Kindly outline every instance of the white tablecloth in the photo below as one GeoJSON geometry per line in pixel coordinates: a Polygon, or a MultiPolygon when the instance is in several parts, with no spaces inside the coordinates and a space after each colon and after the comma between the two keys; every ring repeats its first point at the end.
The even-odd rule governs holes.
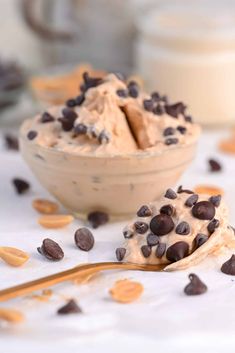
{"type": "MultiPolygon", "coordinates": [[[[6,303],[0,303],[0,307],[12,307],[22,310],[26,316],[25,323],[13,327],[0,326],[0,353],[17,352],[64,352],[74,349],[78,352],[140,352],[148,350],[159,352],[197,352],[201,350],[207,352],[235,352],[235,346],[235,279],[220,272],[221,263],[228,258],[229,253],[223,257],[210,259],[190,270],[171,273],[150,273],[113,271],[101,274],[88,284],[80,285],[69,283],[59,285],[53,288],[53,295],[48,303],[26,298],[13,300],[6,303]],[[116,303],[109,298],[108,290],[116,280],[123,278],[135,279],[144,285],[144,293],[138,301],[125,305],[116,303]],[[198,274],[210,288],[206,294],[196,297],[187,297],[182,290],[188,282],[187,275],[192,271],[198,274]],[[83,310],[83,314],[61,317],[56,314],[56,310],[64,304],[64,297],[76,298],[83,310]]],[[[47,192],[41,187],[17,152],[6,151],[2,146],[0,150],[0,245],[20,248],[30,253],[30,261],[21,268],[13,268],[0,261],[0,289],[62,270],[84,262],[90,262],[115,260],[114,250],[122,241],[122,228],[125,223],[108,224],[93,231],[96,241],[94,249],[88,253],[80,251],[75,247],[73,238],[75,230],[82,224],[78,220],[68,227],[60,230],[45,230],[37,224],[38,214],[31,208],[31,201],[37,197],[48,197],[47,192]],[[45,237],[49,237],[59,242],[64,249],[65,257],[63,261],[55,263],[46,260],[38,254],[36,249],[45,237]],[[31,191],[23,196],[16,195],[10,180],[18,176],[29,180],[32,186],[31,191]]],[[[234,186],[235,164],[235,157],[220,154],[216,149],[217,142],[225,132],[206,132],[202,137],[196,160],[185,174],[181,181],[185,187],[192,187],[197,184],[204,183],[218,185],[224,187],[226,199],[231,209],[231,223],[235,223],[235,190],[234,186]],[[206,162],[209,157],[218,158],[224,166],[222,173],[209,173],[206,162]]]]}

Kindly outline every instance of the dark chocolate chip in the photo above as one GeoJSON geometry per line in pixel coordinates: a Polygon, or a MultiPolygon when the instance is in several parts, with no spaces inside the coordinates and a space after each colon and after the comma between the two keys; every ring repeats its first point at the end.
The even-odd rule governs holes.
{"type": "Polygon", "coordinates": [[[222,168],[221,164],[217,161],[213,159],[209,159],[208,161],[211,173],[212,172],[218,172],[222,170],[222,168]]]}
{"type": "Polygon", "coordinates": [[[169,188],[169,190],[168,188],[164,196],[164,197],[170,199],[176,199],[177,197],[177,195],[174,190],[173,190],[169,188]]]}
{"type": "Polygon", "coordinates": [[[147,236],[146,241],[147,239],[147,244],[150,246],[154,246],[158,244],[159,243],[159,239],[158,236],[152,233],[149,233],[147,236]]]}
{"type": "Polygon", "coordinates": [[[191,116],[185,116],[184,118],[186,122],[192,123],[193,121],[191,116]]]}
{"type": "Polygon", "coordinates": [[[183,126],[178,126],[177,129],[181,134],[185,134],[187,130],[187,128],[183,126]]]}
{"type": "Polygon", "coordinates": [[[41,117],[40,122],[43,123],[53,122],[55,119],[50,113],[46,112],[44,112],[41,117]]]}
{"type": "Polygon", "coordinates": [[[175,230],[176,234],[184,235],[188,235],[190,232],[190,227],[188,223],[184,221],[183,221],[177,225],[175,230]]]}
{"type": "Polygon", "coordinates": [[[124,228],[123,233],[124,238],[128,239],[133,237],[134,235],[134,231],[131,229],[125,229],[124,228]]]}
{"type": "Polygon", "coordinates": [[[171,232],[174,228],[174,223],[171,217],[165,214],[160,214],[154,217],[153,217],[150,223],[150,228],[153,233],[159,236],[162,236],[167,234],[171,232]]]}
{"type": "Polygon", "coordinates": [[[133,98],[137,98],[139,94],[139,89],[137,83],[136,83],[133,81],[131,81],[128,85],[128,89],[129,95],[133,98]]]}
{"type": "Polygon", "coordinates": [[[197,203],[199,196],[196,194],[192,194],[192,195],[188,197],[188,198],[185,202],[185,206],[190,207],[191,207],[196,203],[197,203]]]}
{"type": "Polygon", "coordinates": [[[221,195],[214,195],[209,198],[209,202],[211,202],[215,207],[219,207],[221,200],[221,195]]]}
{"type": "Polygon", "coordinates": [[[164,243],[159,243],[156,249],[156,250],[155,254],[157,258],[162,258],[166,250],[166,244],[164,243]]]}
{"type": "Polygon", "coordinates": [[[93,138],[97,138],[98,137],[98,133],[96,128],[93,126],[89,126],[87,129],[87,133],[91,135],[93,138]]]}
{"type": "Polygon", "coordinates": [[[75,99],[77,107],[78,106],[82,105],[83,101],[84,103],[85,98],[84,94],[82,94],[78,95],[75,99]]]}
{"type": "Polygon", "coordinates": [[[106,224],[109,220],[109,217],[107,213],[100,211],[94,211],[88,214],[88,220],[93,228],[97,228],[102,225],[106,224]]]}
{"type": "Polygon", "coordinates": [[[182,102],[179,102],[171,105],[167,105],[166,104],[165,109],[167,113],[167,114],[175,118],[177,118],[179,114],[184,114],[186,107],[182,102]]]}
{"type": "Polygon", "coordinates": [[[189,274],[190,283],[184,288],[184,291],[186,295],[199,295],[204,293],[207,291],[207,287],[199,278],[196,274],[189,274]]]}
{"type": "Polygon", "coordinates": [[[74,239],[76,246],[80,249],[84,251],[90,251],[93,247],[95,242],[94,237],[92,233],[88,228],[82,227],[77,230],[74,235],[74,239]]]}
{"type": "MultiPolygon", "coordinates": [[[[74,123],[77,117],[77,115],[75,112],[76,116],[71,114],[71,117],[66,116],[58,118],[58,120],[61,124],[62,125],[62,129],[67,132],[72,130],[74,126],[74,123]]],[[[67,109],[72,111],[73,112],[70,108],[64,108],[64,110],[67,109]]]]}
{"type": "Polygon", "coordinates": [[[220,223],[219,220],[215,219],[214,219],[208,224],[207,228],[210,235],[214,233],[215,229],[218,228],[220,223]]]}
{"type": "Polygon", "coordinates": [[[40,248],[39,246],[37,249],[40,254],[44,256],[48,259],[54,261],[58,261],[63,259],[64,255],[63,249],[59,246],[60,245],[51,239],[47,238],[45,239],[44,239],[42,244],[40,248]]]}
{"type": "Polygon", "coordinates": [[[76,135],[83,135],[87,133],[87,126],[85,124],[81,123],[77,124],[74,128],[74,131],[76,135]]]}
{"type": "Polygon", "coordinates": [[[144,205],[142,206],[141,206],[139,210],[137,212],[137,216],[140,217],[148,217],[152,215],[152,211],[149,206],[145,205],[144,205]]]}
{"type": "Polygon", "coordinates": [[[172,127],[167,127],[169,128],[165,128],[165,130],[163,132],[163,136],[167,136],[174,135],[175,131],[176,130],[172,127]]]}
{"type": "Polygon", "coordinates": [[[176,138],[167,138],[165,141],[165,145],[169,145],[168,146],[170,145],[177,144],[179,140],[176,138]]]}
{"type": "Polygon", "coordinates": [[[26,181],[22,179],[18,178],[14,178],[12,181],[16,191],[19,194],[23,194],[29,190],[30,186],[30,184],[26,181]]]}
{"type": "Polygon", "coordinates": [[[31,140],[35,139],[38,133],[37,132],[37,131],[32,130],[28,132],[27,137],[30,141],[31,140]]]}
{"type": "Polygon", "coordinates": [[[169,216],[170,216],[174,215],[175,212],[175,208],[170,204],[166,205],[165,205],[161,207],[160,212],[160,213],[165,214],[169,216]]]}
{"type": "Polygon", "coordinates": [[[84,82],[80,87],[80,88],[82,92],[86,92],[87,90],[91,88],[96,87],[101,84],[103,83],[103,82],[102,78],[93,78],[89,76],[88,72],[84,72],[83,74],[83,78],[84,82]]]}
{"type": "Polygon", "coordinates": [[[141,246],[141,251],[144,257],[147,258],[151,255],[151,246],[146,245],[142,245],[144,246],[141,246]]]}
{"type": "Polygon", "coordinates": [[[213,204],[211,202],[207,201],[200,201],[194,205],[192,209],[192,213],[194,217],[203,220],[211,220],[214,218],[215,214],[215,208],[213,204]]]}
{"type": "Polygon", "coordinates": [[[171,262],[175,262],[180,260],[189,255],[189,246],[186,242],[182,241],[179,241],[172,245],[167,249],[166,255],[167,259],[171,262]]]}
{"type": "Polygon", "coordinates": [[[79,307],[74,299],[70,299],[72,300],[69,300],[67,304],[63,306],[59,309],[58,309],[57,313],[61,315],[72,314],[77,313],[81,313],[82,311],[80,307],[79,307]]]}
{"type": "Polygon", "coordinates": [[[126,253],[126,249],[122,247],[123,248],[119,247],[121,248],[117,248],[116,251],[116,257],[118,261],[122,261],[124,258],[126,253]]]}
{"type": "Polygon", "coordinates": [[[74,108],[77,104],[76,99],[72,98],[70,100],[69,98],[66,102],[66,106],[70,108],[74,108]]]}
{"type": "Polygon", "coordinates": [[[10,150],[15,150],[15,151],[19,150],[19,142],[17,137],[10,134],[6,134],[4,137],[6,148],[10,150]]]}
{"type": "Polygon", "coordinates": [[[194,194],[195,193],[191,190],[187,189],[183,189],[182,185],[180,185],[177,190],[177,193],[181,194],[180,193],[194,194]]]}
{"type": "Polygon", "coordinates": [[[62,115],[67,119],[75,121],[78,116],[78,115],[73,109],[66,107],[62,109],[62,115]]]}
{"type": "Polygon", "coordinates": [[[209,236],[201,233],[198,233],[195,238],[194,240],[195,248],[196,249],[203,245],[209,238],[209,236]]]}
{"type": "Polygon", "coordinates": [[[228,260],[222,265],[221,270],[224,273],[229,275],[233,275],[234,277],[235,273],[235,255],[233,254],[229,260],[228,260]]]}
{"type": "Polygon", "coordinates": [[[152,99],[146,99],[144,100],[143,101],[143,106],[145,110],[150,112],[152,111],[154,106],[153,103],[152,99]]]}
{"type": "Polygon", "coordinates": [[[159,104],[157,104],[157,106],[153,108],[153,112],[155,115],[159,115],[160,116],[164,114],[165,112],[165,110],[163,106],[159,104]]]}
{"type": "Polygon", "coordinates": [[[160,94],[157,92],[153,92],[151,95],[152,99],[157,102],[158,101],[160,100],[160,94]]]}
{"type": "Polygon", "coordinates": [[[142,234],[146,233],[149,227],[147,223],[139,221],[135,222],[134,225],[135,229],[138,234],[142,234]]]}
{"type": "Polygon", "coordinates": [[[124,89],[118,89],[116,92],[116,93],[119,97],[124,98],[128,97],[128,91],[124,89]]]}
{"type": "Polygon", "coordinates": [[[101,144],[108,143],[110,140],[109,134],[104,130],[102,131],[101,132],[98,137],[98,140],[101,144]]]}

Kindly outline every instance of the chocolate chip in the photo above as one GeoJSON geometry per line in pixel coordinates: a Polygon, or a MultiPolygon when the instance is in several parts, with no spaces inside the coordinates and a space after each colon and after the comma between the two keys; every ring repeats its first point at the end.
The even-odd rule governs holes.
{"type": "Polygon", "coordinates": [[[77,99],[72,98],[70,100],[69,98],[66,102],[66,106],[70,108],[73,108],[77,105],[76,100],[77,99]]]}
{"type": "Polygon", "coordinates": [[[98,137],[98,133],[96,128],[93,126],[89,126],[87,129],[87,134],[90,134],[93,138],[97,138],[98,137]]]}
{"type": "Polygon", "coordinates": [[[177,190],[177,193],[181,194],[180,193],[194,194],[195,193],[191,190],[187,189],[183,189],[182,185],[180,185],[177,190]]]}
{"type": "Polygon", "coordinates": [[[122,247],[123,248],[119,247],[121,248],[117,248],[116,251],[116,257],[118,261],[122,261],[124,258],[126,253],[126,249],[122,247]]]}
{"type": "Polygon", "coordinates": [[[220,223],[219,220],[215,219],[214,219],[208,224],[207,228],[210,235],[214,233],[215,229],[218,228],[220,223]]]}
{"type": "Polygon", "coordinates": [[[185,134],[187,130],[186,127],[182,126],[178,126],[177,129],[181,134],[185,134]]]}
{"type": "Polygon", "coordinates": [[[128,97],[128,91],[124,89],[118,89],[116,92],[116,94],[120,97],[124,98],[128,97]]]}
{"type": "Polygon", "coordinates": [[[143,106],[145,110],[150,112],[152,111],[154,106],[153,103],[152,99],[146,99],[144,100],[143,101],[143,106]]]}
{"type": "Polygon", "coordinates": [[[180,102],[170,105],[166,105],[165,107],[167,114],[175,118],[177,118],[179,114],[184,114],[186,107],[182,102],[180,102]]]}
{"type": "Polygon", "coordinates": [[[101,84],[103,83],[103,82],[102,78],[94,78],[90,77],[88,72],[84,72],[83,74],[83,78],[84,82],[80,87],[80,88],[82,92],[86,92],[87,90],[91,88],[96,87],[101,84]]]}
{"type": "Polygon", "coordinates": [[[190,232],[190,227],[188,223],[184,221],[183,221],[177,225],[175,230],[176,234],[184,235],[188,235],[190,232]]]}
{"type": "Polygon", "coordinates": [[[198,233],[195,238],[194,241],[195,249],[196,249],[201,246],[209,239],[208,235],[202,234],[203,233],[198,233]]]}
{"type": "Polygon", "coordinates": [[[6,134],[4,137],[6,148],[7,146],[7,149],[11,150],[15,150],[15,151],[19,150],[19,142],[17,137],[10,134],[6,134]]]}
{"type": "Polygon", "coordinates": [[[150,228],[153,233],[159,236],[162,236],[167,234],[171,232],[174,228],[174,223],[171,217],[165,214],[160,214],[154,217],[153,217],[150,223],[150,228]]]}
{"type": "Polygon", "coordinates": [[[186,295],[199,295],[204,293],[207,291],[207,287],[199,278],[196,274],[189,274],[190,283],[184,288],[184,291],[186,295]]]}
{"type": "Polygon", "coordinates": [[[168,188],[164,196],[164,197],[170,199],[176,199],[177,197],[177,195],[174,190],[173,190],[169,188],[169,190],[168,188]]]}
{"type": "Polygon", "coordinates": [[[61,315],[72,314],[77,313],[81,313],[82,311],[80,307],[79,307],[74,299],[70,299],[72,300],[69,300],[67,304],[63,306],[59,309],[58,309],[57,313],[61,315]]]}
{"type": "Polygon", "coordinates": [[[223,264],[221,268],[221,271],[226,274],[235,276],[235,255],[233,254],[230,259],[223,264]]]}
{"type": "Polygon", "coordinates": [[[55,119],[50,113],[46,112],[44,112],[41,117],[40,122],[42,123],[46,123],[54,121],[55,119]]]}
{"type": "Polygon", "coordinates": [[[163,132],[163,136],[167,136],[174,135],[175,131],[175,129],[171,127],[167,127],[169,128],[165,128],[165,130],[163,132]]]}
{"type": "Polygon", "coordinates": [[[84,94],[82,94],[78,95],[75,99],[77,107],[78,106],[82,105],[83,101],[84,103],[85,98],[84,94]]]}
{"type": "Polygon", "coordinates": [[[147,258],[151,255],[151,247],[147,245],[143,245],[142,247],[141,245],[141,251],[144,257],[147,258]]]}
{"type": "Polygon", "coordinates": [[[102,225],[106,224],[109,220],[109,217],[107,213],[100,211],[95,211],[88,214],[88,220],[93,228],[97,228],[102,225]]]}
{"type": "Polygon", "coordinates": [[[191,116],[185,116],[184,118],[186,122],[192,123],[193,121],[191,116]]]}
{"type": "Polygon", "coordinates": [[[166,255],[167,259],[171,262],[175,262],[180,260],[189,255],[189,246],[186,242],[182,241],[179,241],[172,245],[167,249],[166,255]]]}
{"type": "Polygon", "coordinates": [[[98,137],[98,141],[102,144],[108,143],[110,140],[110,138],[108,134],[104,129],[103,132],[102,130],[98,137]]]}
{"type": "Polygon", "coordinates": [[[151,95],[152,99],[155,101],[159,101],[160,99],[160,94],[157,92],[153,92],[151,95]]]}
{"type": "Polygon", "coordinates": [[[191,207],[196,203],[197,203],[199,196],[196,194],[192,194],[192,195],[188,197],[188,198],[185,202],[185,206],[190,207],[191,207]]]}
{"type": "Polygon", "coordinates": [[[14,178],[12,181],[16,191],[19,194],[23,194],[29,190],[30,186],[30,184],[26,181],[22,179],[18,178],[14,178]]]}
{"type": "Polygon", "coordinates": [[[169,145],[168,146],[170,145],[177,144],[179,140],[176,138],[167,138],[165,141],[165,145],[169,145]]]}
{"type": "Polygon", "coordinates": [[[134,231],[133,230],[128,228],[129,229],[125,229],[124,228],[123,233],[124,238],[128,239],[133,237],[134,235],[134,231]]]}
{"type": "Polygon", "coordinates": [[[28,132],[27,137],[30,141],[31,140],[35,139],[38,134],[37,131],[32,130],[28,132]]]}
{"type": "Polygon", "coordinates": [[[135,222],[134,225],[135,229],[138,234],[142,234],[146,233],[149,227],[147,223],[139,221],[135,222]]]}
{"type": "Polygon", "coordinates": [[[40,248],[39,246],[37,249],[40,254],[44,256],[48,259],[54,261],[58,261],[62,259],[63,259],[64,255],[63,249],[59,246],[60,245],[51,239],[47,238],[45,239],[44,239],[42,244],[40,248]]]}
{"type": "Polygon", "coordinates": [[[157,258],[162,258],[166,250],[166,244],[164,243],[159,243],[156,249],[156,250],[155,254],[157,258]]]}
{"type": "Polygon", "coordinates": [[[221,164],[217,161],[213,159],[209,159],[208,161],[211,173],[212,172],[218,172],[222,170],[222,168],[221,164]]]}
{"type": "Polygon", "coordinates": [[[128,89],[129,95],[133,98],[137,98],[139,94],[139,90],[138,85],[135,81],[130,81],[128,85],[128,89]]]}
{"type": "Polygon", "coordinates": [[[150,246],[154,246],[158,244],[159,243],[159,239],[158,236],[152,233],[149,233],[147,236],[146,241],[147,239],[147,244],[150,246]]]}
{"type": "Polygon", "coordinates": [[[153,108],[153,112],[155,115],[159,115],[159,116],[164,114],[165,112],[165,110],[163,106],[159,104],[157,106],[153,108]]]}
{"type": "Polygon", "coordinates": [[[70,119],[74,121],[75,121],[78,116],[78,115],[73,109],[66,107],[62,109],[62,115],[66,118],[70,120],[70,119]]]}
{"type": "Polygon", "coordinates": [[[83,135],[87,133],[87,126],[85,124],[81,123],[77,124],[74,128],[74,131],[76,135],[83,135]]]}
{"type": "Polygon", "coordinates": [[[93,248],[95,240],[94,241],[94,237],[92,233],[88,228],[83,227],[81,228],[80,228],[75,232],[74,237],[75,243],[78,248],[84,251],[89,251],[93,248]]]}
{"type": "Polygon", "coordinates": [[[207,201],[200,201],[194,205],[192,209],[192,213],[194,217],[203,220],[211,220],[214,218],[215,214],[215,208],[213,204],[211,202],[207,201]]]}
{"type": "Polygon", "coordinates": [[[214,195],[209,198],[209,202],[211,202],[215,207],[219,207],[221,200],[221,195],[214,195]]]}
{"type": "Polygon", "coordinates": [[[172,216],[175,212],[175,208],[170,204],[166,205],[165,205],[161,207],[160,212],[160,213],[165,214],[169,216],[172,216]]]}
{"type": "Polygon", "coordinates": [[[62,129],[67,132],[72,130],[74,126],[74,121],[72,120],[70,120],[64,117],[61,117],[57,119],[61,124],[62,125],[62,129]]]}
{"type": "Polygon", "coordinates": [[[148,217],[152,215],[152,211],[149,206],[145,205],[144,205],[142,206],[141,206],[139,210],[137,212],[137,216],[140,217],[148,217]]]}

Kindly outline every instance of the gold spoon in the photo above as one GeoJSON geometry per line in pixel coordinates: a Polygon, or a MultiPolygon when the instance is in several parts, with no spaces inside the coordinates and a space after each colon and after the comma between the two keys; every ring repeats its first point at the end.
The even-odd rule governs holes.
{"type": "Polygon", "coordinates": [[[122,270],[129,270],[152,271],[162,271],[166,265],[144,265],[131,263],[105,262],[101,263],[96,263],[79,265],[71,269],[67,270],[48,276],[18,285],[2,290],[0,290],[0,301],[6,301],[10,299],[25,295],[31,292],[49,287],[62,282],[70,280],[74,278],[79,278],[79,276],[83,276],[96,273],[100,271],[117,269],[122,270]]]}

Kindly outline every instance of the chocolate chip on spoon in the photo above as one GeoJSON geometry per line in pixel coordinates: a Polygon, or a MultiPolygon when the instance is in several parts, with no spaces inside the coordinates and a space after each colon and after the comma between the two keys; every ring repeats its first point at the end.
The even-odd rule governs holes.
{"type": "Polygon", "coordinates": [[[182,241],[179,241],[172,245],[167,249],[166,255],[167,259],[171,262],[175,262],[180,260],[189,255],[189,246],[186,242],[182,241]]]}
{"type": "Polygon", "coordinates": [[[118,89],[116,92],[116,93],[119,97],[124,98],[128,97],[128,91],[124,89],[118,89]]]}
{"type": "Polygon", "coordinates": [[[55,119],[50,113],[46,112],[44,112],[41,117],[40,122],[42,123],[46,123],[54,121],[55,119]]]}
{"type": "Polygon", "coordinates": [[[195,238],[194,241],[195,246],[195,250],[204,244],[209,238],[209,236],[201,233],[198,233],[195,238]]]}
{"type": "Polygon", "coordinates": [[[207,291],[207,287],[199,278],[196,274],[189,274],[190,283],[184,288],[184,291],[186,295],[199,295],[204,293],[207,291]]]}
{"type": "Polygon", "coordinates": [[[137,216],[140,217],[148,217],[152,215],[152,211],[149,206],[145,205],[144,205],[142,206],[141,206],[139,210],[137,212],[137,216]]]}
{"type": "Polygon", "coordinates": [[[175,131],[176,130],[172,127],[167,127],[163,132],[163,136],[167,136],[174,135],[175,131]]]}
{"type": "Polygon", "coordinates": [[[181,222],[177,225],[175,230],[176,234],[184,235],[188,235],[190,232],[190,227],[188,223],[184,221],[181,222]]]}
{"type": "Polygon", "coordinates": [[[235,273],[235,255],[233,254],[229,260],[228,260],[222,265],[221,270],[224,273],[229,275],[233,275],[234,277],[235,273]]]}
{"type": "Polygon", "coordinates": [[[191,207],[196,203],[197,203],[199,196],[196,194],[192,194],[192,195],[188,197],[188,198],[185,202],[185,206],[190,207],[191,207]]]}
{"type": "Polygon", "coordinates": [[[104,130],[102,130],[99,135],[98,137],[98,141],[102,144],[108,143],[110,141],[110,137],[108,133],[109,132],[107,132],[104,130]]]}
{"type": "Polygon", "coordinates": [[[74,299],[70,299],[72,300],[69,300],[67,304],[63,306],[59,309],[58,309],[57,313],[61,315],[69,314],[80,313],[82,312],[81,308],[79,307],[74,299]]]}
{"type": "Polygon", "coordinates": [[[89,251],[93,248],[95,240],[94,241],[94,237],[92,233],[88,228],[83,227],[81,228],[80,228],[75,232],[74,237],[75,243],[78,248],[84,251],[89,251]]]}
{"type": "Polygon", "coordinates": [[[157,258],[162,258],[166,250],[166,244],[164,243],[159,243],[157,246],[155,254],[157,258]]]}
{"type": "Polygon", "coordinates": [[[142,247],[141,245],[141,251],[144,257],[147,258],[151,255],[151,246],[147,245],[143,245],[142,247]]]}
{"type": "Polygon", "coordinates": [[[174,228],[174,223],[171,217],[165,214],[160,214],[154,217],[153,217],[150,223],[150,228],[153,233],[159,236],[162,236],[167,234],[171,232],[174,228]]]}
{"type": "Polygon", "coordinates": [[[167,114],[175,118],[178,118],[178,115],[181,114],[183,115],[185,111],[186,107],[182,102],[180,102],[170,105],[166,105],[165,107],[167,114]]]}
{"type": "Polygon", "coordinates": [[[165,144],[169,146],[170,145],[177,144],[179,140],[176,138],[168,138],[165,140],[165,144]]]}
{"type": "Polygon", "coordinates": [[[81,123],[77,124],[74,128],[74,131],[76,135],[83,135],[87,133],[87,126],[85,124],[81,123]]]}
{"type": "Polygon", "coordinates": [[[208,224],[207,228],[210,235],[214,233],[212,232],[214,232],[216,228],[218,228],[220,223],[219,220],[215,219],[214,219],[208,224]]]}
{"type": "Polygon", "coordinates": [[[63,259],[64,255],[63,249],[59,246],[60,245],[51,239],[47,238],[45,239],[44,239],[42,244],[40,248],[39,246],[37,249],[40,254],[44,256],[48,259],[54,261],[58,261],[63,259]]]}
{"type": "Polygon", "coordinates": [[[30,141],[31,140],[35,139],[38,133],[36,132],[38,131],[30,130],[27,135],[27,137],[30,141]]]}
{"type": "Polygon", "coordinates": [[[159,239],[158,236],[152,233],[149,233],[147,236],[146,241],[147,239],[147,244],[150,246],[154,246],[158,244],[159,243],[159,239]]]}
{"type": "Polygon", "coordinates": [[[136,231],[138,234],[142,234],[146,233],[149,227],[147,223],[139,221],[138,221],[134,223],[134,227],[136,231]]]}
{"type": "Polygon", "coordinates": [[[4,137],[5,143],[7,149],[12,150],[18,151],[19,149],[19,142],[17,137],[10,134],[6,134],[4,137]]]}
{"type": "Polygon", "coordinates": [[[126,249],[122,247],[118,248],[116,250],[116,257],[118,261],[122,261],[124,258],[126,253],[126,249]]]}
{"type": "Polygon", "coordinates": [[[22,179],[18,178],[14,178],[12,181],[14,186],[17,193],[21,195],[22,194],[23,194],[29,190],[30,186],[30,184],[26,181],[22,179]]]}
{"type": "Polygon", "coordinates": [[[215,214],[215,208],[213,204],[211,202],[207,201],[200,201],[193,206],[192,211],[193,216],[201,220],[211,220],[214,218],[215,214]]]}
{"type": "Polygon", "coordinates": [[[181,194],[180,193],[194,194],[195,193],[191,190],[187,189],[183,189],[183,187],[184,186],[180,185],[177,190],[177,193],[181,194]]]}
{"type": "Polygon", "coordinates": [[[170,199],[176,199],[177,197],[177,195],[175,191],[171,189],[167,189],[166,193],[165,193],[164,197],[170,199]]]}
{"type": "Polygon", "coordinates": [[[221,195],[214,195],[210,197],[209,200],[215,207],[219,207],[221,200],[221,195]]]}
{"type": "Polygon", "coordinates": [[[100,211],[94,211],[90,213],[89,213],[87,218],[89,222],[93,228],[97,228],[102,225],[106,224],[109,220],[109,217],[107,213],[100,211]]]}
{"type": "Polygon", "coordinates": [[[143,106],[145,110],[150,112],[152,111],[154,106],[153,101],[152,99],[146,99],[144,100],[143,101],[143,106]]]}
{"type": "Polygon", "coordinates": [[[169,216],[175,215],[173,214],[175,213],[175,209],[170,203],[169,205],[165,205],[161,207],[160,212],[160,213],[165,214],[169,216]]]}
{"type": "Polygon", "coordinates": [[[181,134],[185,134],[187,130],[187,128],[183,126],[178,126],[177,129],[181,134]]]}

